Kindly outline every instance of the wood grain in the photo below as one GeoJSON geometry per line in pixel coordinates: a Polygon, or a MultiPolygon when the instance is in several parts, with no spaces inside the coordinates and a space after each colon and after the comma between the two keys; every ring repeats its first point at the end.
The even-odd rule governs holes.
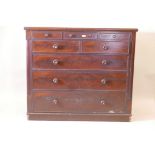
{"type": "Polygon", "coordinates": [[[132,92],[133,78],[134,64],[135,42],[137,29],[127,28],[65,28],[57,27],[53,28],[49,27],[26,27],[27,53],[27,112],[29,120],[65,120],[110,121],[129,121],[131,116],[132,106],[132,92]]]}
{"type": "Polygon", "coordinates": [[[109,72],[94,72],[78,71],[80,72],[74,71],[53,70],[51,71],[33,71],[32,75],[33,77],[33,88],[36,89],[86,89],[113,90],[122,90],[126,89],[126,84],[127,74],[123,72],[115,73],[114,71],[113,73],[109,72]],[[56,79],[54,78],[58,79],[58,82],[57,83],[53,83],[53,79],[56,79]],[[104,79],[106,83],[105,84],[101,83],[101,79],[102,80],[104,79]]]}
{"type": "Polygon", "coordinates": [[[88,69],[93,70],[97,69],[112,70],[127,70],[128,62],[128,56],[116,56],[100,55],[102,54],[96,55],[80,54],[76,55],[72,54],[48,54],[44,55],[40,54],[34,55],[33,56],[33,68],[36,69],[88,69]],[[56,60],[56,64],[55,62],[56,60]]]}
{"type": "Polygon", "coordinates": [[[66,112],[85,113],[92,113],[96,112],[113,114],[114,113],[122,113],[124,112],[125,98],[125,93],[123,92],[112,92],[112,93],[100,91],[55,91],[51,91],[49,92],[36,92],[32,94],[32,102],[34,103],[33,108],[34,106],[34,112],[66,112]],[[57,103],[53,102],[53,100],[57,100],[57,103]]]}
{"type": "Polygon", "coordinates": [[[32,52],[48,52],[52,53],[67,52],[78,52],[80,49],[80,42],[78,41],[33,41],[32,44],[32,52]],[[57,48],[53,48],[53,46],[54,46],[56,45],[59,47],[57,48]]]}

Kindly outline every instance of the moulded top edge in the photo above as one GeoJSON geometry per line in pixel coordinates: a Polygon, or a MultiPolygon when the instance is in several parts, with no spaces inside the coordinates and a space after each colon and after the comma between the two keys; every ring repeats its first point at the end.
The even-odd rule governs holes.
{"type": "Polygon", "coordinates": [[[24,27],[24,30],[32,30],[34,31],[37,30],[35,31],[42,30],[46,31],[50,30],[54,30],[67,31],[67,30],[72,31],[83,31],[83,30],[87,31],[91,30],[89,31],[99,31],[97,30],[102,31],[138,31],[138,29],[136,28],[79,28],[75,27],[77,28],[62,27],[24,27]]]}

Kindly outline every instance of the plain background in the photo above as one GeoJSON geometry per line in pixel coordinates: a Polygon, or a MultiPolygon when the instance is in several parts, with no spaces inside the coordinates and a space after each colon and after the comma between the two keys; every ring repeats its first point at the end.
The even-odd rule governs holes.
{"type": "Polygon", "coordinates": [[[0,154],[4,155],[17,154],[15,155],[40,154],[47,154],[59,155],[65,154],[69,155],[90,154],[90,155],[117,154],[121,155],[142,154],[155,155],[154,145],[155,137],[155,17],[154,0],[107,0],[58,0],[49,0],[39,1],[29,0],[23,1],[13,0],[0,1],[0,71],[0,154]],[[123,28],[138,28],[135,61],[134,83],[133,90],[133,113],[132,122],[127,122],[123,123],[117,122],[69,122],[27,121],[26,112],[26,44],[24,26],[38,26],[61,27],[99,27],[104,28],[108,27],[123,28]]]}

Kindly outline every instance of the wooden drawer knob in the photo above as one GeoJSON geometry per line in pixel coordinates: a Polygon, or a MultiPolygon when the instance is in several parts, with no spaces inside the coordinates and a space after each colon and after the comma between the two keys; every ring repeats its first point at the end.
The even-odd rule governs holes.
{"type": "Polygon", "coordinates": [[[71,34],[67,35],[71,38],[73,37],[73,34],[71,34]]]}
{"type": "Polygon", "coordinates": [[[104,86],[106,83],[106,79],[101,79],[101,82],[104,86]]]}
{"type": "Polygon", "coordinates": [[[59,61],[58,59],[52,59],[54,60],[49,60],[49,64],[50,63],[54,65],[56,65],[60,62],[59,61]]]}
{"type": "Polygon", "coordinates": [[[44,36],[47,37],[50,35],[47,33],[45,33],[44,36]]]}
{"type": "Polygon", "coordinates": [[[58,102],[58,100],[57,99],[53,99],[52,102],[53,104],[57,104],[58,102]]]}
{"type": "Polygon", "coordinates": [[[51,62],[55,65],[57,65],[59,63],[58,59],[55,59],[51,62]]]}
{"type": "Polygon", "coordinates": [[[117,38],[116,37],[115,33],[114,35],[112,35],[113,38],[117,38]]]}
{"type": "Polygon", "coordinates": [[[54,45],[52,46],[54,49],[58,49],[60,47],[56,44],[52,44],[54,45]]]}
{"type": "Polygon", "coordinates": [[[104,45],[103,48],[104,50],[108,50],[110,48],[108,46],[104,45]]]}
{"type": "Polygon", "coordinates": [[[100,62],[104,65],[107,65],[107,60],[102,60],[102,62],[100,62]]]}
{"type": "Polygon", "coordinates": [[[45,98],[49,103],[56,104],[58,103],[58,100],[57,99],[53,99],[53,97],[51,96],[49,96],[45,98]]]}
{"type": "Polygon", "coordinates": [[[99,102],[103,105],[105,104],[105,100],[103,99],[99,102]]]}
{"type": "Polygon", "coordinates": [[[53,78],[52,81],[54,84],[58,83],[58,78],[53,78]]]}

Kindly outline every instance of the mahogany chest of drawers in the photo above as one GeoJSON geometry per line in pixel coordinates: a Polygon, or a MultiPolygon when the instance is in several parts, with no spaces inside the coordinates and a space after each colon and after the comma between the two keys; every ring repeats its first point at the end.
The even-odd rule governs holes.
{"type": "Polygon", "coordinates": [[[137,29],[125,29],[79,28],[62,28],[30,27],[26,27],[27,51],[27,112],[29,120],[70,120],[105,121],[130,121],[132,102],[132,88],[134,63],[135,41],[137,29]]]}

